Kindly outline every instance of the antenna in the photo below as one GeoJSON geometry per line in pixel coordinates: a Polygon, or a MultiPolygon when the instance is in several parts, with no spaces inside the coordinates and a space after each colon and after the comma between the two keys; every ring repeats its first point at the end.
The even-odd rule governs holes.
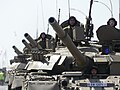
{"type": "Polygon", "coordinates": [[[57,15],[58,11],[57,13],[58,7],[58,0],[56,0],[56,18],[57,16],[57,15]]]}
{"type": "Polygon", "coordinates": [[[120,0],[119,1],[119,29],[120,27],[120,0]]]}
{"type": "Polygon", "coordinates": [[[87,18],[87,15],[85,13],[78,9],[73,8],[69,8],[74,11],[78,11],[79,12],[87,18]]]}
{"type": "Polygon", "coordinates": [[[111,17],[113,17],[112,7],[112,3],[111,6],[111,10],[105,3],[98,1],[95,0],[94,2],[100,3],[104,5],[110,12],[111,13],[111,17]]]}
{"type": "Polygon", "coordinates": [[[60,10],[59,8],[58,19],[58,25],[60,21],[60,10]]]}
{"type": "Polygon", "coordinates": [[[43,6],[42,0],[41,1],[41,3],[42,13],[43,25],[44,31],[45,29],[44,18],[43,6]]]}
{"type": "MultiPolygon", "coordinates": [[[[112,1],[110,0],[109,0],[110,1],[111,9],[111,13],[112,11],[113,12],[112,1]]],[[[112,18],[113,17],[113,13],[112,13],[112,18]]]]}
{"type": "MultiPolygon", "coordinates": [[[[57,45],[58,40],[59,41],[58,35],[56,33],[55,36],[55,48],[57,45]]],[[[58,19],[58,25],[60,22],[60,10],[59,8],[58,19]]]]}
{"type": "Polygon", "coordinates": [[[39,20],[38,15],[38,2],[37,5],[37,25],[36,34],[36,38],[38,38],[38,18],[39,20]]]}
{"type": "Polygon", "coordinates": [[[92,19],[91,16],[91,12],[93,1],[94,0],[91,0],[90,3],[89,15],[89,18],[92,19]]]}
{"type": "Polygon", "coordinates": [[[68,4],[69,16],[70,18],[70,0],[68,0],[68,4]]]}
{"type": "Polygon", "coordinates": [[[47,34],[49,33],[49,24],[48,22],[47,34]]]}
{"type": "Polygon", "coordinates": [[[38,28],[36,31],[36,38],[38,38],[38,28]]]}

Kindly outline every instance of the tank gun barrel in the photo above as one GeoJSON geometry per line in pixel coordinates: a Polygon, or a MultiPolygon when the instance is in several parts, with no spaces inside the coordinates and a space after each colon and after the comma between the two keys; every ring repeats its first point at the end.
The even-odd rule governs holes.
{"type": "Polygon", "coordinates": [[[87,65],[84,64],[86,64],[86,60],[84,56],[84,55],[81,54],[81,53],[74,44],[68,34],[66,33],[65,32],[62,28],[57,22],[54,17],[50,17],[49,20],[49,22],[53,28],[56,32],[58,36],[67,47],[76,60],[77,64],[82,68],[83,68],[87,65]]]}
{"type": "Polygon", "coordinates": [[[37,43],[34,39],[33,41],[33,38],[27,33],[24,34],[24,35],[26,39],[30,42],[33,47],[37,47],[38,49],[42,49],[42,47],[38,44],[37,43]]]}
{"type": "Polygon", "coordinates": [[[21,54],[23,53],[19,50],[18,49],[16,46],[13,46],[13,48],[17,55],[21,54]]]}
{"type": "Polygon", "coordinates": [[[32,48],[27,42],[27,41],[23,39],[22,42],[30,51],[32,48]]]}

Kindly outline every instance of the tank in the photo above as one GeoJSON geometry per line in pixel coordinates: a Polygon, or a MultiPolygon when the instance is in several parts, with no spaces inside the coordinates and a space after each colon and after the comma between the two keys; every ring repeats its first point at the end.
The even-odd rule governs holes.
{"type": "Polygon", "coordinates": [[[23,38],[22,42],[25,46],[25,48],[23,48],[23,53],[15,46],[13,46],[14,51],[15,51],[17,55],[16,57],[15,55],[13,60],[11,60],[11,64],[16,64],[11,66],[13,66],[13,68],[11,68],[11,71],[8,71],[12,73],[9,73],[10,80],[9,81],[9,88],[7,89],[12,90],[21,90],[22,88],[22,83],[25,79],[27,74],[28,74],[32,71],[33,71],[35,70],[31,70],[34,69],[35,66],[33,64],[35,63],[31,63],[32,67],[31,65],[31,69],[30,69],[27,68],[29,68],[29,64],[30,62],[39,61],[39,63],[42,57],[41,50],[42,49],[40,45],[34,40],[33,39],[28,33],[25,33],[25,35],[26,39],[31,43],[29,43],[24,39],[23,38]]]}
{"type": "Polygon", "coordinates": [[[24,74],[20,75],[23,71],[23,70],[25,67],[27,63],[27,59],[25,59],[29,57],[30,56],[23,54],[25,53],[23,53],[15,46],[12,47],[17,55],[18,56],[14,56],[14,59],[10,60],[10,64],[11,64],[9,69],[7,73],[8,73],[8,76],[6,77],[10,78],[8,80],[8,90],[16,90],[14,89],[20,90],[21,87],[18,87],[21,85],[17,85],[21,82],[22,82],[22,79],[24,76],[24,74]],[[17,81],[18,79],[19,81],[20,82],[17,81]],[[22,78],[21,77],[22,75],[22,78]]]}
{"type": "MultiPolygon", "coordinates": [[[[66,33],[65,32],[57,22],[55,19],[56,18],[51,17],[50,19],[49,17],[49,22],[53,28],[56,32],[58,36],[62,41],[64,44],[66,48],[67,46],[68,52],[70,52],[71,53],[73,58],[74,58],[77,65],[80,71],[81,70],[82,70],[86,67],[90,66],[91,67],[93,63],[93,61],[89,59],[89,57],[84,55],[75,45],[68,34],[66,33]]],[[[91,49],[96,50],[94,48],[88,47],[88,50],[90,49],[93,50],[91,49]]],[[[86,48],[87,50],[87,47],[85,47],[86,48]]]]}
{"type": "MultiPolygon", "coordinates": [[[[80,80],[81,79],[79,78],[83,78],[83,74],[85,74],[84,77],[86,74],[86,77],[89,76],[90,70],[93,66],[94,62],[91,55],[91,57],[90,58],[88,54],[89,52],[90,55],[92,51],[93,53],[94,54],[99,52],[93,46],[89,47],[86,46],[81,48],[82,47],[76,47],[75,45],[67,33],[65,33],[59,25],[54,18],[51,17],[49,20],[50,24],[52,25],[54,29],[57,33],[57,34],[64,44],[65,45],[60,45],[56,46],[55,51],[52,51],[43,55],[43,59],[42,59],[44,62],[41,61],[41,59],[38,60],[40,61],[36,61],[30,62],[28,70],[32,69],[34,68],[30,68],[34,66],[35,71],[36,70],[40,70],[37,72],[31,72],[28,74],[26,79],[22,87],[23,87],[22,90],[40,90],[38,89],[45,90],[70,90],[72,89],[68,89],[72,86],[74,86],[74,82],[69,88],[69,86],[67,87],[62,86],[62,82],[63,84],[65,79],[69,81],[67,82],[71,81],[71,77],[72,79],[76,79],[76,81],[80,80]],[[83,51],[90,51],[87,53],[83,51]],[[68,78],[67,76],[68,74],[68,78]],[[79,79],[77,79],[78,77],[79,79]]],[[[78,37],[76,40],[78,41],[78,37]]],[[[66,82],[65,83],[66,85],[66,82]]]]}
{"type": "MultiPolygon", "coordinates": [[[[35,64],[34,63],[36,62],[41,62],[41,63],[43,62],[39,60],[42,60],[43,57],[42,57],[44,53],[41,53],[43,49],[41,47],[28,33],[26,33],[24,34],[25,38],[29,41],[29,43],[24,39],[23,38],[22,42],[25,46],[23,49],[23,53],[18,50],[14,45],[13,48],[16,53],[17,53],[17,57],[16,55],[13,61],[14,63],[14,61],[19,62],[19,64],[17,68],[16,67],[15,71],[13,69],[11,70],[15,72],[13,73],[11,74],[10,72],[10,76],[14,76],[8,81],[11,82],[9,86],[9,90],[22,90],[22,85],[24,80],[25,81],[28,74],[32,72],[38,71],[38,69],[34,67],[38,67],[33,65],[35,64]],[[18,67],[23,67],[20,69],[18,69],[18,67]],[[23,60],[24,62],[24,67],[23,64],[23,60]]],[[[39,67],[39,64],[39,63],[35,65],[38,65],[39,67]]]]}
{"type": "MultiPolygon", "coordinates": [[[[115,28],[108,25],[103,25],[98,28],[97,32],[97,36],[99,40],[99,42],[97,42],[89,41],[89,45],[83,45],[82,47],[78,46],[76,47],[73,42],[70,38],[68,34],[65,33],[63,29],[59,25],[55,19],[56,18],[50,17],[49,20],[49,22],[57,34],[60,39],[61,39],[65,46],[72,55],[73,58],[72,59],[77,63],[74,65],[72,65],[72,69],[71,67],[67,72],[66,70],[62,72],[62,76],[61,74],[59,80],[60,89],[61,88],[60,90],[89,90],[93,89],[98,90],[113,90],[120,89],[120,83],[117,81],[119,81],[120,73],[119,69],[120,61],[120,53],[119,46],[120,34],[119,30],[115,28]],[[107,36],[109,35],[110,33],[110,36],[107,36]],[[106,33],[107,35],[105,35],[106,33]],[[112,34],[112,38],[111,36],[112,34]]],[[[70,54],[65,55],[68,57],[69,55],[70,54]]],[[[57,53],[57,50],[56,51],[57,53]]]]}
{"type": "MultiPolygon", "coordinates": [[[[43,80],[43,78],[47,80],[47,79],[49,80],[54,78],[51,75],[50,77],[51,71],[56,62],[52,62],[52,57],[50,61],[48,61],[49,55],[46,54],[49,54],[52,50],[52,48],[50,48],[48,49],[47,47],[43,49],[41,46],[40,41],[38,43],[36,38],[35,40],[27,33],[24,34],[25,38],[29,41],[29,43],[24,39],[23,38],[22,43],[26,46],[23,48],[23,52],[22,52],[15,46],[13,46],[14,51],[15,51],[17,55],[16,57],[15,55],[13,60],[11,60],[11,63],[17,62],[18,63],[15,69],[12,68],[11,73],[9,73],[10,77],[11,77],[9,81],[10,85],[9,83],[9,90],[27,90],[25,89],[26,87],[26,83],[33,82],[35,82],[32,80],[38,80],[42,78],[43,80]],[[21,66],[23,62],[23,61],[27,61],[24,66],[21,66]],[[18,67],[23,67],[20,69],[18,69],[18,67]],[[44,71],[45,69],[45,73],[44,71]]],[[[51,42],[52,39],[49,37],[51,37],[49,34],[46,41],[49,42],[51,42]]],[[[29,90],[29,88],[27,85],[27,89],[29,90]]],[[[52,45],[53,44],[47,43],[48,44],[52,45]]],[[[50,47],[52,47],[51,45],[50,47]]]]}
{"type": "MultiPolygon", "coordinates": [[[[31,56],[27,58],[27,60],[29,59],[24,69],[28,71],[23,74],[18,73],[15,75],[17,80],[13,79],[15,81],[19,80],[20,82],[19,78],[23,81],[21,81],[21,83],[16,83],[21,86],[20,90],[40,90],[38,89],[45,90],[92,90],[90,89],[97,90],[120,90],[119,86],[120,70],[119,72],[120,60],[119,62],[120,54],[119,44],[120,35],[119,30],[108,25],[103,25],[98,28],[96,32],[98,37],[99,41],[95,42],[87,38],[79,37],[78,38],[78,34],[81,35],[81,33],[77,33],[79,28],[81,31],[81,28],[76,27],[74,30],[74,40],[72,40],[68,34],[64,31],[60,25],[59,25],[54,17],[49,17],[49,22],[55,31],[58,36],[61,42],[57,42],[57,45],[54,49],[55,50],[49,50],[45,48],[44,49],[40,46],[39,42],[35,41],[29,34],[25,34],[25,38],[30,42],[28,43],[24,38],[22,41],[25,46],[24,51],[22,54],[18,49],[14,49],[17,51],[17,55],[19,56],[23,55],[27,55],[31,56]],[[103,35],[108,33],[114,36],[111,37],[105,35],[103,35]],[[21,75],[26,75],[24,77],[22,76],[22,80],[19,76],[17,77],[18,74],[21,75]],[[74,42],[75,42],[79,43],[78,44],[77,46],[74,42]],[[82,45],[79,45],[81,41],[82,45]]],[[[17,84],[14,82],[13,86],[17,84]]]]}
{"type": "MultiPolygon", "coordinates": [[[[28,43],[24,38],[22,41],[25,46],[24,50],[23,48],[23,53],[16,49],[14,50],[17,52],[18,56],[25,55],[31,56],[26,59],[30,61],[28,61],[24,69],[28,71],[29,72],[24,73],[23,81],[20,77],[16,81],[21,79],[22,80],[20,83],[16,83],[21,86],[20,90],[120,90],[120,69],[119,71],[120,63],[120,31],[116,28],[112,27],[108,25],[103,25],[98,28],[96,32],[98,37],[99,41],[93,41],[92,42],[91,37],[93,37],[93,25],[91,22],[92,18],[91,17],[91,11],[93,0],[90,1],[90,6],[89,15],[86,22],[85,28],[77,26],[76,25],[73,29],[73,39],[65,32],[59,24],[54,17],[50,17],[48,21],[55,31],[57,35],[59,40],[57,41],[52,40],[47,38],[47,43],[40,40],[40,38],[34,40],[31,36],[27,33],[24,34],[25,38],[30,42],[28,43]]],[[[16,75],[20,75],[19,71],[16,75]]],[[[16,85],[15,83],[12,85],[16,85]]]]}

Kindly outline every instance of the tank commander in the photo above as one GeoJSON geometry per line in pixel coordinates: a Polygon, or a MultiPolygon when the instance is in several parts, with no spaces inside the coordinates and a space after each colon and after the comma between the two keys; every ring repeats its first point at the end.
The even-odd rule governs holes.
{"type": "Polygon", "coordinates": [[[102,51],[102,54],[106,54],[113,53],[117,51],[118,52],[120,52],[120,30],[116,28],[117,22],[115,19],[116,18],[111,18],[107,21],[107,25],[103,25],[98,28],[96,32],[97,34],[98,40],[99,38],[99,42],[102,46],[102,50],[101,48],[102,51]]]}
{"type": "Polygon", "coordinates": [[[40,35],[40,37],[35,41],[38,41],[42,48],[45,49],[46,47],[46,35],[43,31],[40,35]]]}
{"type": "Polygon", "coordinates": [[[115,40],[120,40],[120,30],[115,27],[117,24],[117,20],[116,22],[115,18],[111,18],[107,21],[107,25],[103,25],[98,28],[96,32],[97,34],[97,36],[100,42],[102,43],[103,42],[115,40]],[[108,34],[109,34],[109,35],[108,36],[108,34]]]}
{"type": "Polygon", "coordinates": [[[53,37],[51,35],[47,34],[44,33],[46,32],[43,32],[39,35],[41,36],[37,38],[36,41],[40,44],[43,49],[50,48],[52,47],[51,42],[53,39],[53,37]]]}
{"type": "Polygon", "coordinates": [[[117,24],[117,20],[116,22],[115,18],[111,18],[107,21],[107,25],[109,25],[113,27],[115,27],[117,24]]]}
{"type": "Polygon", "coordinates": [[[79,41],[79,44],[81,44],[80,40],[84,40],[84,25],[80,22],[73,16],[70,17],[70,18],[62,23],[61,24],[62,29],[63,27],[63,31],[64,29],[67,34],[68,32],[68,34],[71,38],[76,46],[78,45],[78,41],[79,41]],[[79,40],[77,40],[76,36],[77,37],[80,37],[79,40]],[[81,30],[81,28],[82,28],[82,29],[81,30]],[[78,34],[79,34],[79,35],[78,36],[78,34]]]}
{"type": "MultiPolygon", "coordinates": [[[[82,26],[83,24],[78,21],[74,16],[71,16],[70,18],[62,23],[61,26],[63,29],[63,31],[64,29],[66,33],[67,32],[71,38],[72,40],[73,38],[73,31],[72,33],[73,29],[72,31],[73,27],[78,26],[82,26]],[[69,29],[71,30],[68,30],[69,29]]],[[[83,25],[83,27],[84,27],[84,26],[83,25]]]]}

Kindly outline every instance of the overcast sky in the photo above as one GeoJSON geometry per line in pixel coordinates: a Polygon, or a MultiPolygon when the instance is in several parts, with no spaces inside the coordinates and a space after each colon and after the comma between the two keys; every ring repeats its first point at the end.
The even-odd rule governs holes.
{"type": "MultiPolygon", "coordinates": [[[[0,37],[0,53],[1,51],[0,57],[1,55],[0,60],[2,62],[0,66],[1,66],[6,62],[7,62],[11,59],[13,59],[16,54],[12,48],[13,45],[15,45],[21,52],[24,46],[22,43],[22,39],[25,39],[24,36],[25,33],[29,33],[33,38],[36,38],[36,32],[38,27],[38,34],[40,34],[42,32],[47,32],[48,24],[48,18],[52,16],[58,19],[58,12],[60,8],[60,23],[68,19],[69,15],[68,2],[68,0],[0,0],[0,32],[1,30],[0,37]],[[3,63],[3,60],[7,60],[5,61],[3,63]]],[[[95,2],[93,3],[92,12],[92,18],[94,26],[94,33],[98,27],[104,24],[106,24],[107,20],[111,17],[111,10],[113,15],[113,16],[117,21],[119,20],[118,15],[119,17],[119,0],[111,0],[112,1],[112,5],[110,2],[110,0],[98,0],[100,2],[95,2]],[[101,4],[104,3],[105,5],[101,4]]],[[[76,17],[79,21],[85,24],[86,19],[85,19],[89,12],[90,0],[69,0],[70,2],[70,8],[70,13],[71,15],[76,17]]],[[[55,32],[52,29],[50,25],[49,32],[51,35],[52,33],[53,37],[55,32]]]]}

